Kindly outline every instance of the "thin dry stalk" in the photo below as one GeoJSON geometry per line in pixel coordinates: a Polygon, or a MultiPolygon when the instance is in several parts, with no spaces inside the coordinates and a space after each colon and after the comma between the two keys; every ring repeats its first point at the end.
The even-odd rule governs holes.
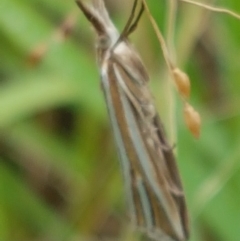
{"type": "Polygon", "coordinates": [[[223,13],[227,14],[239,20],[240,20],[240,15],[230,10],[229,9],[216,7],[201,3],[190,0],[180,0],[180,1],[191,4],[201,7],[214,12],[223,13]]]}

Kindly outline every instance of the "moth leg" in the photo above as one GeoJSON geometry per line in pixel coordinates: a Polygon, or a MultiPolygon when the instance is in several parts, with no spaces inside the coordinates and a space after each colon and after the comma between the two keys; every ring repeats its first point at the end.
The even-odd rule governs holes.
{"type": "Polygon", "coordinates": [[[176,143],[173,144],[169,146],[169,145],[162,143],[162,149],[165,151],[173,151],[176,147],[177,146],[176,143]]]}
{"type": "Polygon", "coordinates": [[[129,28],[128,32],[126,34],[127,36],[131,34],[137,27],[139,21],[141,17],[144,10],[144,6],[142,2],[141,7],[141,8],[136,19],[133,23],[129,28]]]}
{"type": "Polygon", "coordinates": [[[144,6],[142,2],[141,7],[141,8],[135,20],[134,19],[135,12],[137,7],[137,4],[138,0],[134,0],[133,6],[128,20],[119,38],[115,44],[112,49],[114,49],[122,40],[123,39],[128,37],[136,28],[139,21],[144,10],[144,6]]]}
{"type": "Polygon", "coordinates": [[[90,22],[91,22],[97,31],[99,35],[104,34],[106,34],[106,28],[103,24],[101,20],[100,20],[98,15],[89,7],[84,3],[83,4],[82,0],[76,0],[76,3],[81,10],[89,21],[90,22]]]}
{"type": "Polygon", "coordinates": [[[128,35],[129,28],[131,28],[131,24],[134,18],[135,10],[136,12],[137,4],[138,0],[134,0],[133,6],[128,20],[120,36],[118,41],[120,41],[120,40],[128,35]]]}

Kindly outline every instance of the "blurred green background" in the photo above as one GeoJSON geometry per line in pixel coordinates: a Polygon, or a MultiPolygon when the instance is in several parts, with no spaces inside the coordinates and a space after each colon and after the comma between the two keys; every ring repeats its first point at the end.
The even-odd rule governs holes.
{"type": "MultiPolygon", "coordinates": [[[[0,241],[83,241],[104,240],[137,241],[142,240],[138,234],[132,232],[128,222],[125,199],[119,165],[98,76],[94,50],[94,35],[88,23],[73,1],[57,0],[1,0],[0,5],[0,241]]],[[[175,126],[177,130],[177,141],[178,163],[185,189],[191,220],[191,241],[238,241],[240,237],[240,64],[240,21],[226,15],[214,13],[179,2],[174,42],[177,64],[190,75],[192,85],[191,102],[200,113],[202,118],[202,132],[199,140],[195,140],[185,127],[182,115],[182,103],[174,87],[172,93],[175,100],[175,126]]],[[[145,14],[131,39],[143,58],[152,79],[151,84],[157,107],[165,123],[169,123],[169,102],[166,67],[158,41],[145,14]]],[[[131,9],[132,1],[108,1],[106,3],[111,16],[119,30],[123,28],[131,9]]],[[[163,33],[167,33],[168,1],[148,0],[150,8],[163,33]]],[[[236,0],[206,2],[229,8],[240,13],[240,1],[236,0]]],[[[172,127],[165,125],[168,132],[172,127]]]]}

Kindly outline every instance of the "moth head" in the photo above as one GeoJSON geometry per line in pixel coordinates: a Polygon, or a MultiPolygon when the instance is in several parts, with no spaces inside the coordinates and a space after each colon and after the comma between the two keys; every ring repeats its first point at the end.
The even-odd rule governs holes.
{"type": "Polygon", "coordinates": [[[98,37],[97,48],[100,49],[105,50],[109,48],[110,48],[110,47],[112,44],[111,38],[107,35],[99,35],[98,37]]]}

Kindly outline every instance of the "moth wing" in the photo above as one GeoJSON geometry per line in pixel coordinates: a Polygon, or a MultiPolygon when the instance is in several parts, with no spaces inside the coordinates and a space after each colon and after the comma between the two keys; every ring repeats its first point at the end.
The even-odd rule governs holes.
{"type": "Polygon", "coordinates": [[[134,181],[135,185],[134,187],[140,198],[141,202],[141,206],[143,210],[144,218],[140,217],[138,219],[151,220],[152,224],[151,233],[159,235],[162,231],[177,240],[185,240],[188,235],[188,228],[186,205],[181,183],[173,152],[166,139],[162,124],[152,101],[151,95],[145,80],[141,86],[136,79],[136,75],[132,76],[129,70],[131,66],[118,62],[114,63],[113,67],[115,73],[115,77],[121,88],[126,102],[125,107],[126,119],[135,121],[131,124],[132,132],[132,140],[138,153],[139,161],[139,169],[140,171],[134,181]],[[150,119],[148,114],[145,110],[146,106],[154,107],[151,111],[153,115],[150,119]],[[138,127],[133,130],[134,126],[138,127]],[[150,215],[153,218],[149,219],[150,215]]]}

